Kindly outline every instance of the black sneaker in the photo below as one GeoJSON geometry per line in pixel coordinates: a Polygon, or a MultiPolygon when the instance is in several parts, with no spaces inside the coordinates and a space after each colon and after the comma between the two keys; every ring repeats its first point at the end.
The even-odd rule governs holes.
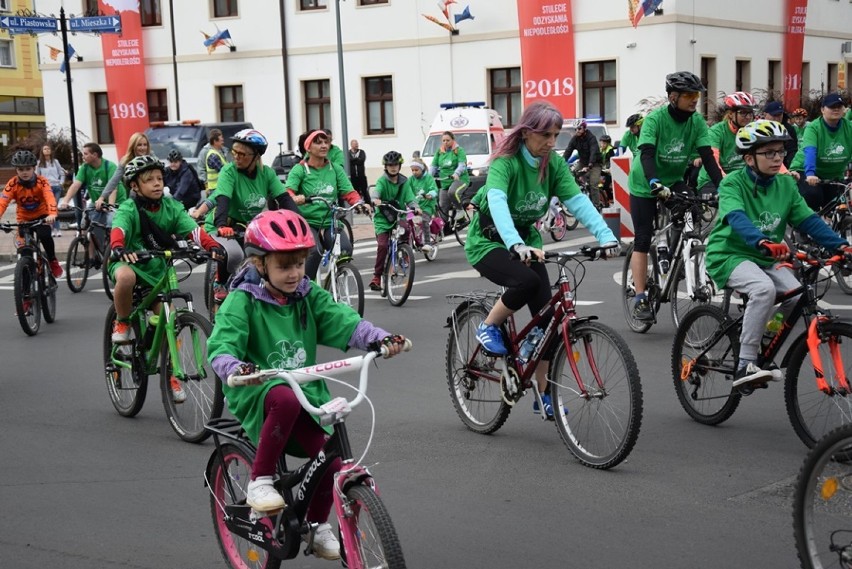
{"type": "Polygon", "coordinates": [[[773,380],[773,375],[772,371],[762,369],[753,363],[749,363],[737,371],[732,386],[736,388],[756,384],[762,384],[767,382],[773,380]]]}
{"type": "Polygon", "coordinates": [[[633,311],[633,318],[638,321],[647,322],[654,320],[650,305],[646,297],[639,300],[634,304],[633,311]]]}

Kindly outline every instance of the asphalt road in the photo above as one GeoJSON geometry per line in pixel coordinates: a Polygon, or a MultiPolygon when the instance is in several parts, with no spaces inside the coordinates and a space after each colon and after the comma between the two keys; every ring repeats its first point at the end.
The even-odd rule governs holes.
{"type": "MultiPolygon", "coordinates": [[[[381,364],[372,374],[369,394],[375,406],[375,433],[367,458],[398,531],[409,567],[484,568],[546,567],[637,568],[797,567],[792,535],[791,484],[807,451],[788,424],[780,384],[745,399],[732,419],[717,428],[698,425],[682,411],[673,390],[669,361],[673,328],[668,317],[644,336],[626,330],[613,277],[622,261],[592,262],[578,292],[582,314],[595,314],[626,337],[639,365],[644,392],[644,419],[639,440],[628,460],[612,471],[600,472],[579,465],[562,443],[554,426],[532,414],[530,397],[522,399],[503,428],[491,437],[466,431],[452,408],[444,370],[448,293],[491,287],[468,267],[459,247],[446,245],[435,263],[419,262],[413,297],[399,309],[372,294],[367,303],[366,316],[385,328],[414,338],[414,351],[381,364]]],[[[198,568],[225,567],[213,534],[208,495],[201,478],[213,443],[196,446],[181,442],[168,426],[158,394],[150,392],[144,410],[133,420],[118,416],[110,404],[102,378],[101,343],[108,300],[92,281],[80,295],[60,287],[57,320],[32,338],[24,336],[13,314],[11,263],[0,265],[0,450],[4,462],[0,482],[0,568],[198,568]]],[[[354,413],[349,424],[357,451],[365,446],[371,418],[366,405],[354,413]]],[[[374,243],[364,240],[356,244],[357,263],[368,279],[374,253],[374,243]]],[[[285,567],[332,567],[331,563],[300,556],[285,567]]],[[[185,283],[203,308],[200,271],[185,283]]],[[[835,288],[826,299],[844,310],[850,302],[835,288]]],[[[588,240],[586,232],[570,232],[569,239],[588,240]]],[[[328,349],[320,356],[331,360],[338,356],[328,349]]]]}

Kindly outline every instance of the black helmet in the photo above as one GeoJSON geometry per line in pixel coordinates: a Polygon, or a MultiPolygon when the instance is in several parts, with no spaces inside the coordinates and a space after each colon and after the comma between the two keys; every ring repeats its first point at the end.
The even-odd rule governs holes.
{"type": "Polygon", "coordinates": [[[670,74],[666,76],[666,93],[674,92],[687,93],[704,93],[706,90],[699,77],[692,73],[687,71],[681,71],[670,74]]]}
{"type": "Polygon", "coordinates": [[[399,165],[403,164],[404,160],[403,156],[399,152],[395,151],[389,151],[384,155],[382,159],[382,163],[384,166],[393,165],[399,165]]]}
{"type": "Polygon", "coordinates": [[[268,147],[268,142],[265,136],[255,129],[243,129],[234,135],[231,140],[235,143],[237,142],[250,147],[260,156],[264,154],[268,147]]]}
{"type": "Polygon", "coordinates": [[[131,182],[137,178],[140,173],[154,169],[158,169],[162,173],[165,169],[162,163],[155,156],[149,155],[138,156],[130,160],[125,166],[123,177],[124,184],[129,187],[131,182]]]}
{"type": "Polygon", "coordinates": [[[183,160],[183,157],[180,151],[176,149],[174,149],[169,152],[168,157],[167,157],[169,162],[179,162],[183,160]]]}
{"type": "Polygon", "coordinates": [[[600,136],[599,140],[602,141],[607,142],[611,142],[611,136],[607,134],[604,134],[600,136]]]}
{"type": "Polygon", "coordinates": [[[626,124],[626,128],[629,128],[633,126],[641,126],[643,119],[642,115],[638,113],[631,115],[627,118],[626,124]]]}
{"type": "Polygon", "coordinates": [[[32,167],[36,166],[37,162],[37,158],[31,151],[27,150],[18,150],[14,155],[11,162],[12,166],[17,167],[32,167]]]}

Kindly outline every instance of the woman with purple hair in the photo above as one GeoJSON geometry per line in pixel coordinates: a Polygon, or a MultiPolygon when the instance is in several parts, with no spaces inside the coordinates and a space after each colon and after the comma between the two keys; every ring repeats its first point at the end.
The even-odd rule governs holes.
{"type": "MultiPolygon", "coordinates": [[[[581,192],[566,164],[553,150],[564,120],[560,113],[552,104],[541,101],[532,104],[526,108],[513,132],[502,140],[492,157],[486,182],[472,201],[478,208],[470,224],[465,249],[467,259],[482,276],[507,289],[478,329],[477,338],[487,352],[499,356],[508,354],[499,328],[510,315],[527,304],[532,315],[536,314],[551,298],[549,277],[545,265],[539,261],[543,260],[542,237],[533,224],[546,213],[550,199],[555,196],[587,227],[601,245],[608,248],[607,256],[617,256],[620,251],[619,243],[587,196],[581,192]]],[[[547,363],[541,363],[535,373],[547,417],[552,417],[553,409],[547,393],[547,363]]],[[[534,412],[541,412],[535,402],[534,412]]]]}

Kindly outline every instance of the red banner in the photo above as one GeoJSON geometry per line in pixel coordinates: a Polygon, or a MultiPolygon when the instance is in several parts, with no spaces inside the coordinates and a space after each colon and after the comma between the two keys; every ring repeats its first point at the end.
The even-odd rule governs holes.
{"type": "Polygon", "coordinates": [[[801,106],[802,91],[802,70],[805,27],[808,0],[786,0],[786,31],[784,39],[783,67],[784,81],[784,89],[783,100],[785,108],[789,112],[796,108],[801,106]]]}
{"type": "Polygon", "coordinates": [[[571,0],[517,0],[522,61],[523,95],[524,106],[536,100],[544,99],[555,105],[566,118],[577,117],[576,101],[575,56],[571,0]]]}
{"type": "Polygon", "coordinates": [[[130,136],[136,132],[143,131],[149,126],[145,74],[140,6],[139,0],[98,0],[99,8],[105,15],[120,14],[122,29],[122,34],[103,34],[101,37],[111,123],[118,155],[122,156],[126,150],[130,136]]]}

